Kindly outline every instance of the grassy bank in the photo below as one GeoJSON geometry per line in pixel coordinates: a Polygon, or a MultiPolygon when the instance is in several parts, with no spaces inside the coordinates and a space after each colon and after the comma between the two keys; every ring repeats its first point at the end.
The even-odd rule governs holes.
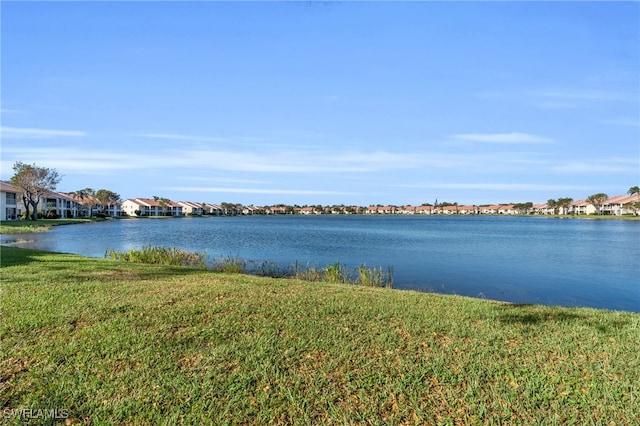
{"type": "Polygon", "coordinates": [[[35,221],[25,220],[0,221],[0,234],[13,234],[24,233],[45,232],[50,230],[54,226],[67,225],[99,221],[103,221],[106,219],[96,218],[86,218],[82,219],[39,219],[35,221]]]}
{"type": "MultiPolygon", "coordinates": [[[[468,298],[349,285],[275,279],[176,267],[130,263],[1,247],[0,400],[4,422],[22,424],[26,409],[55,410],[70,423],[99,424],[500,424],[636,424],[640,416],[639,376],[640,314],[588,309],[519,306],[468,298]]],[[[51,424],[51,419],[33,418],[30,424],[51,424]]]]}

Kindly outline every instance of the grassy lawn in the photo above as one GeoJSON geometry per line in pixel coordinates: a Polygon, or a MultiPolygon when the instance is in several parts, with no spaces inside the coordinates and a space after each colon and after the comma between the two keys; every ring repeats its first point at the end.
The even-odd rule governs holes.
{"type": "Polygon", "coordinates": [[[85,218],[81,219],[40,219],[35,221],[27,220],[0,221],[0,234],[32,233],[35,232],[44,232],[50,230],[52,226],[54,226],[92,222],[99,221],[103,221],[106,219],[94,218],[85,218]]]}
{"type": "MultiPolygon", "coordinates": [[[[5,424],[22,424],[21,409],[55,410],[71,424],[392,424],[636,424],[640,419],[640,314],[589,309],[520,306],[468,298],[358,286],[275,279],[166,266],[139,264],[1,247],[0,402],[5,424]]],[[[51,424],[52,419],[33,418],[29,424],[51,424]]]]}

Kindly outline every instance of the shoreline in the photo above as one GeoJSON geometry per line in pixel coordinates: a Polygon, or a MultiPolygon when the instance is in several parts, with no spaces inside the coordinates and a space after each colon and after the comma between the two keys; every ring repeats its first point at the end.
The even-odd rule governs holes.
{"type": "Polygon", "coordinates": [[[444,214],[432,215],[375,214],[325,215],[315,215],[311,216],[300,214],[290,214],[282,215],[278,214],[266,215],[206,215],[158,216],[124,217],[91,218],[57,219],[39,219],[35,221],[25,220],[24,219],[3,221],[0,222],[0,235],[42,232],[46,232],[55,226],[59,226],[100,222],[111,220],[145,220],[199,218],[244,217],[278,216],[322,217],[343,216],[366,217],[408,217],[441,218],[468,218],[491,217],[518,218],[572,219],[579,220],[608,220],[635,221],[640,222],[640,216],[586,215],[511,215],[491,214],[469,215],[448,215],[444,214]]]}
{"type": "Polygon", "coordinates": [[[638,416],[637,355],[639,314],[621,311],[508,304],[453,295],[398,291],[337,284],[279,280],[233,274],[214,274],[185,268],[95,260],[72,255],[12,249],[3,254],[3,350],[0,355],[7,386],[5,412],[19,412],[25,408],[49,407],[54,400],[71,423],[166,423],[168,412],[184,424],[213,423],[293,423],[361,423],[363,418],[386,424],[495,424],[509,420],[519,424],[539,423],[551,418],[561,423],[596,423],[604,418],[631,424],[638,416]]]}
{"type": "MultiPolygon", "coordinates": [[[[292,281],[303,281],[315,284],[332,284],[366,288],[378,288],[384,290],[397,290],[403,292],[414,292],[420,294],[430,294],[444,296],[461,297],[480,301],[484,301],[518,307],[525,306],[564,309],[592,309],[600,311],[640,314],[640,309],[636,311],[631,310],[595,307],[591,306],[512,302],[504,300],[488,298],[483,296],[475,296],[452,293],[437,292],[432,289],[424,289],[413,287],[396,287],[393,282],[393,275],[383,277],[389,279],[389,285],[378,285],[362,284],[354,280],[334,280],[335,266],[344,267],[344,272],[354,275],[358,268],[347,268],[339,263],[327,265],[323,268],[314,268],[311,275],[308,270],[302,270],[299,276],[293,275],[281,275],[273,276],[257,273],[258,270],[238,269],[238,262],[252,263],[243,259],[231,258],[223,259],[223,263],[208,265],[204,267],[174,265],[139,261],[132,261],[113,258],[109,258],[107,254],[103,257],[94,257],[71,253],[66,253],[37,249],[14,247],[10,244],[0,244],[0,254],[3,248],[67,256],[76,256],[82,259],[105,260],[133,265],[140,264],[161,267],[177,267],[200,272],[207,272],[213,274],[227,274],[273,280],[292,281]],[[326,268],[331,269],[329,278],[323,279],[315,274],[326,268]],[[310,279],[309,275],[315,277],[310,279]]],[[[376,271],[376,268],[367,268],[369,272],[376,271]]]]}

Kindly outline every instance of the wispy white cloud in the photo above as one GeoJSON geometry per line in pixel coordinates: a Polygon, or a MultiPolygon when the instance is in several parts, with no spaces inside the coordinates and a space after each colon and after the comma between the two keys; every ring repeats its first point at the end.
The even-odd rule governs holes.
{"type": "Polygon", "coordinates": [[[301,190],[279,189],[254,188],[230,187],[208,187],[186,186],[169,186],[160,189],[170,191],[189,192],[222,193],[262,194],[293,195],[349,195],[353,193],[340,191],[326,190],[301,190]]]}
{"type": "Polygon", "coordinates": [[[589,186],[578,185],[556,184],[519,183],[482,182],[464,182],[460,183],[434,183],[410,185],[397,185],[398,187],[409,188],[440,189],[482,190],[491,191],[545,191],[568,190],[578,190],[589,189],[589,186]]]}
{"type": "Polygon", "coordinates": [[[34,128],[21,128],[2,126],[0,128],[0,134],[2,138],[9,139],[45,139],[59,137],[85,137],[87,132],[74,130],[58,130],[34,128]]]}
{"type": "Polygon", "coordinates": [[[140,168],[144,163],[146,156],[97,150],[89,150],[79,146],[59,147],[3,147],[3,162],[9,162],[13,159],[29,163],[35,163],[43,166],[52,167],[63,173],[102,174],[124,170],[134,170],[140,168]]]}
{"type": "Polygon", "coordinates": [[[535,135],[517,132],[513,132],[509,133],[479,133],[457,134],[453,136],[455,139],[473,142],[499,144],[517,144],[540,143],[546,143],[551,142],[551,139],[535,135]]]}

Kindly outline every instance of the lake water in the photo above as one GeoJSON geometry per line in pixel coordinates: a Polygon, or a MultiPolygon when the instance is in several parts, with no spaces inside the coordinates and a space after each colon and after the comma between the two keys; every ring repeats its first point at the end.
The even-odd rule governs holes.
{"type": "Polygon", "coordinates": [[[122,250],[137,249],[147,245],[177,247],[190,251],[206,251],[210,258],[240,257],[247,260],[276,262],[283,265],[300,264],[320,267],[338,262],[351,268],[364,264],[370,267],[393,267],[394,288],[451,293],[521,303],[573,306],[584,306],[640,312],[640,222],[558,219],[538,217],[448,216],[249,216],[169,219],[121,220],[57,227],[47,233],[1,236],[1,243],[23,247],[101,257],[110,249],[122,250]]]}

